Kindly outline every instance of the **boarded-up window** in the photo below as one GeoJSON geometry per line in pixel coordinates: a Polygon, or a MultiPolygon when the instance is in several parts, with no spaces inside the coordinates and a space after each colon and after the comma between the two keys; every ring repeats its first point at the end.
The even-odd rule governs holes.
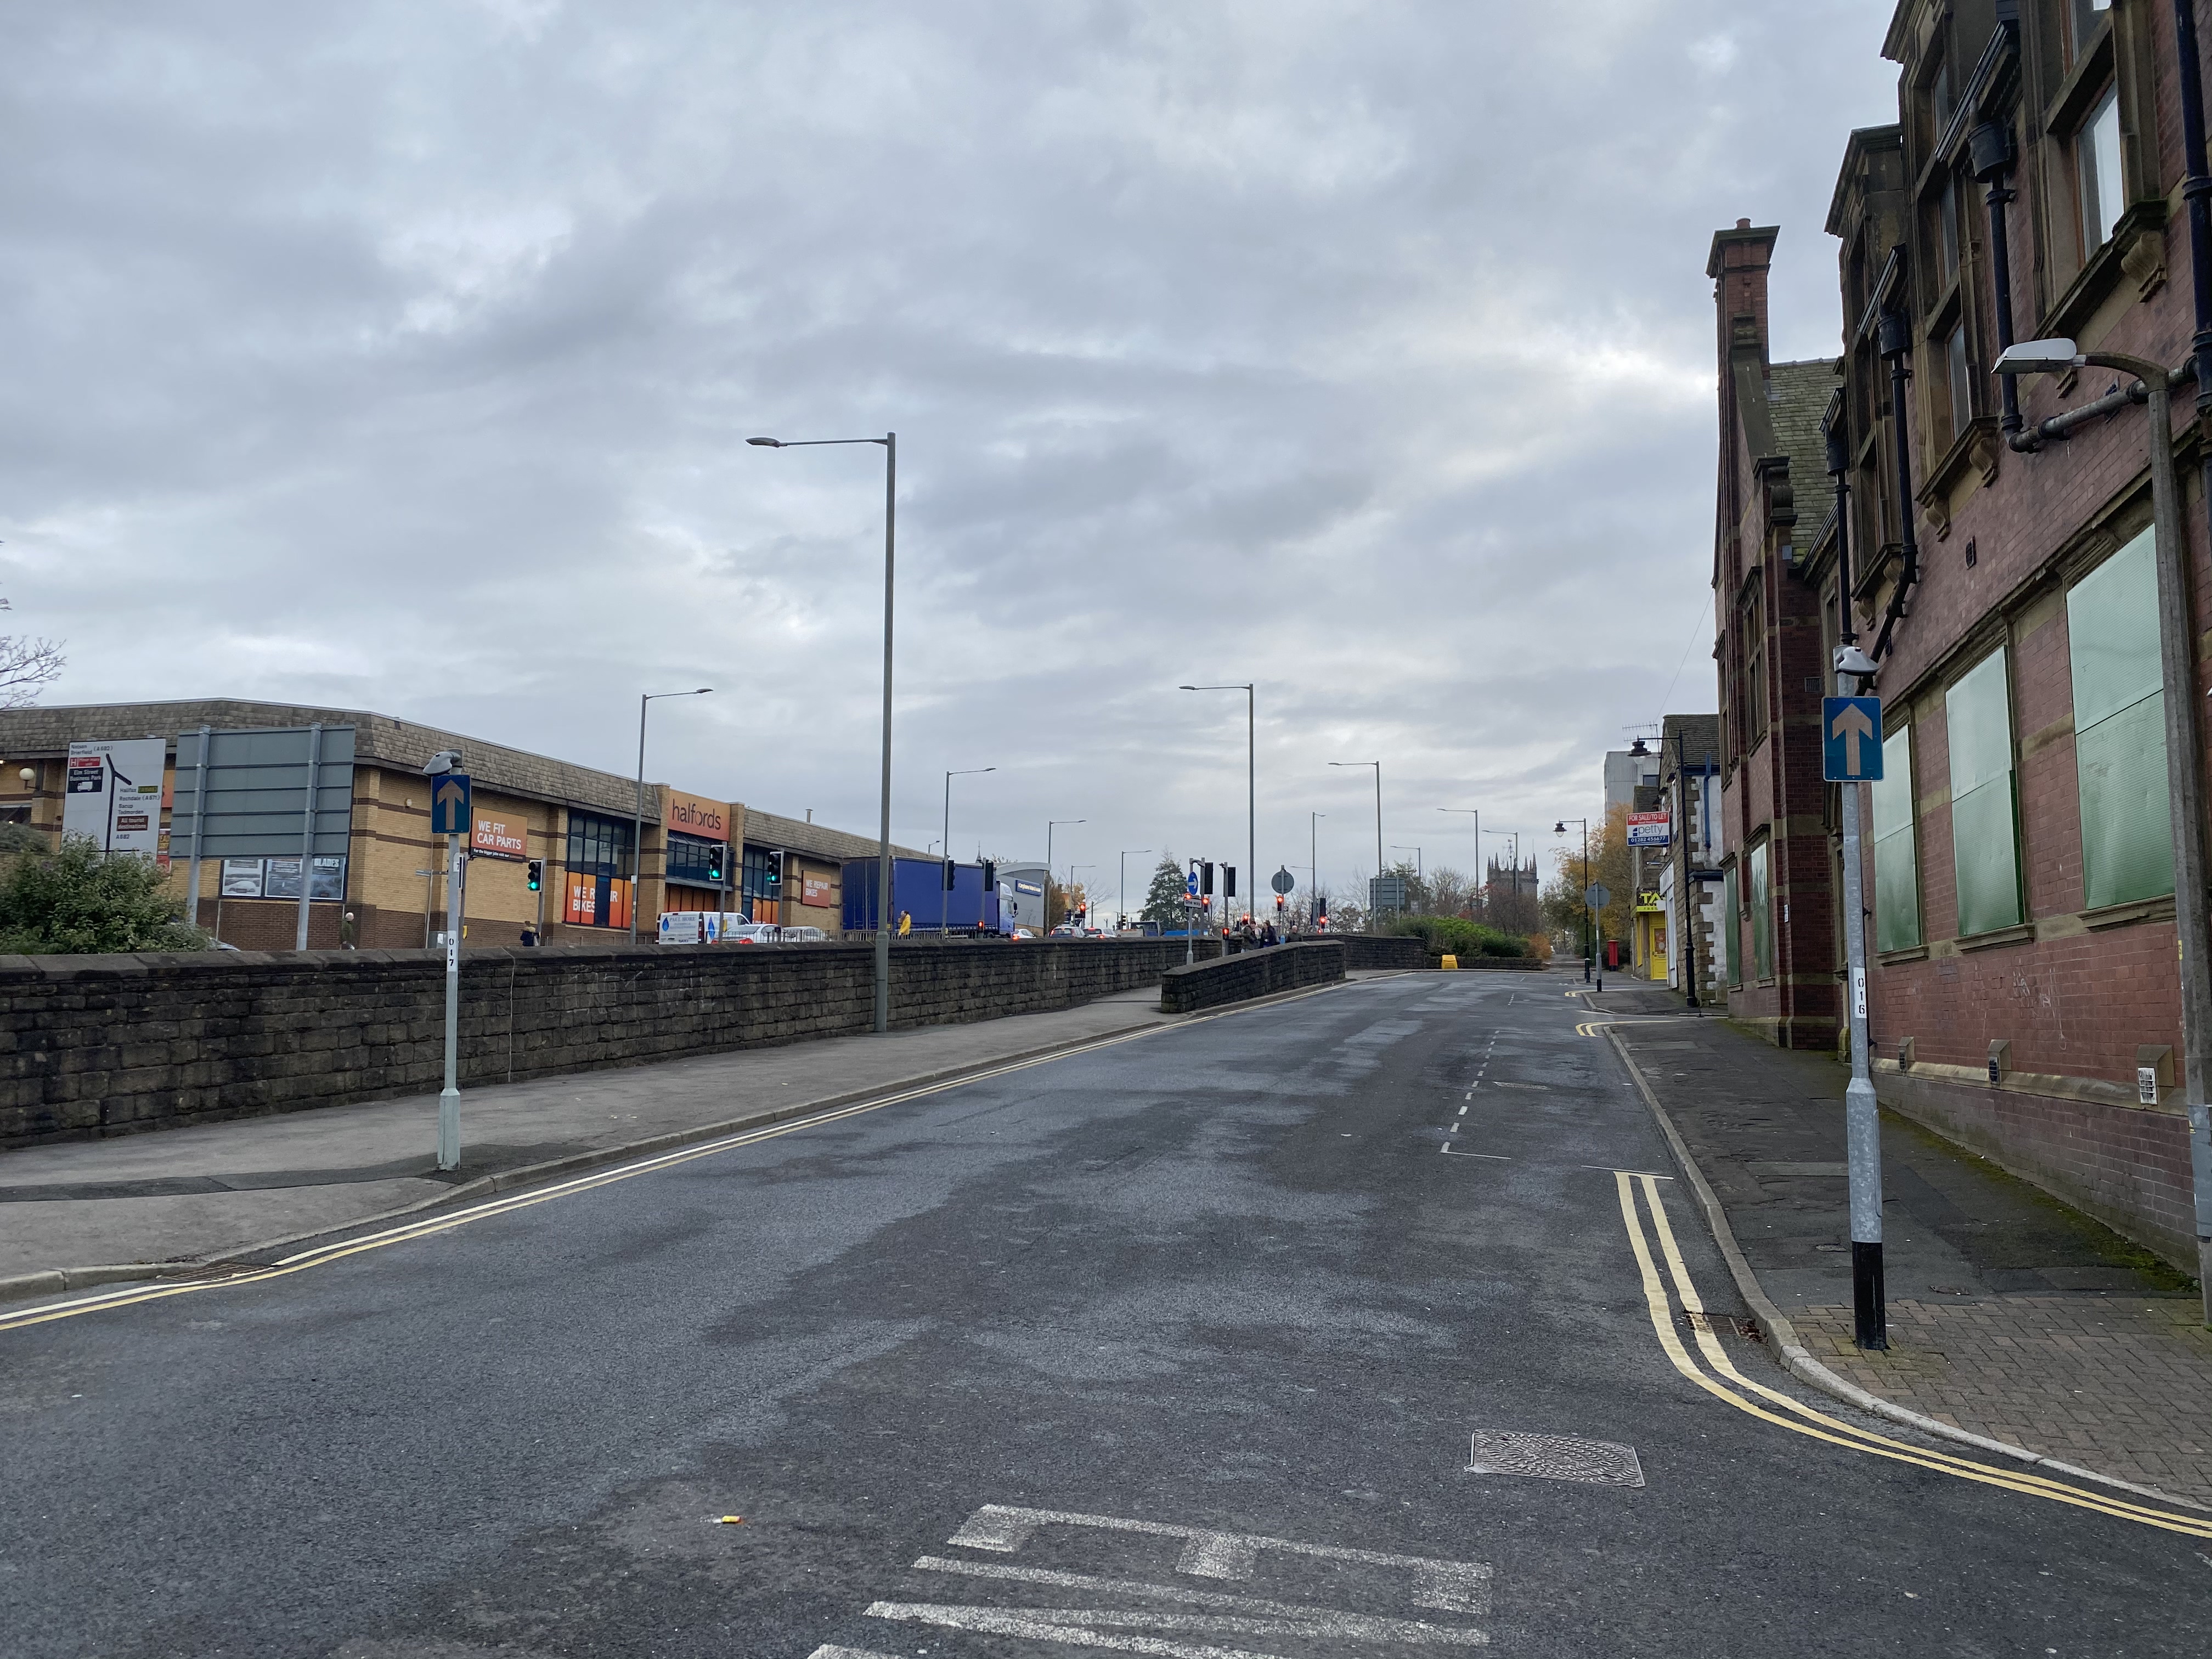
{"type": "Polygon", "coordinates": [[[1950,763],[1951,812],[1960,935],[1971,936],[2017,925],[2021,920],[2012,732],[2005,651],[1999,647],[1951,687],[1945,703],[1950,763]]]}
{"type": "Polygon", "coordinates": [[[1723,898],[1721,932],[1726,983],[1732,988],[1742,984],[1740,939],[1741,923],[1741,904],[1737,867],[1732,864],[1725,871],[1723,876],[1723,898]]]}
{"type": "Polygon", "coordinates": [[[1765,981],[1774,977],[1771,920],[1770,912],[1769,844],[1763,842],[1751,850],[1748,855],[1749,874],[1749,900],[1754,974],[1757,980],[1765,981]]]}
{"type": "Polygon", "coordinates": [[[1871,785],[1875,888],[1875,933],[1877,951],[1888,951],[1914,947],[1923,943],[1917,880],[1911,728],[1907,725],[1885,738],[1881,779],[1871,785]]]}
{"type": "Polygon", "coordinates": [[[2068,605],[2086,906],[2091,908],[2171,894],[2174,882],[2153,532],[2146,530],[2069,590],[2068,605]]]}

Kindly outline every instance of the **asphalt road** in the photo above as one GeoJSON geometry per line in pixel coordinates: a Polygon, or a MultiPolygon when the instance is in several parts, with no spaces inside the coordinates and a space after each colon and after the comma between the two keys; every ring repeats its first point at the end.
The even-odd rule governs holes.
{"type": "Polygon", "coordinates": [[[1816,1395],[1826,1429],[1780,1404],[1782,1374],[1737,1332],[1723,1267],[1677,1182],[1613,1173],[1670,1171],[1657,1129],[1558,975],[1379,980],[1168,1030],[659,1168],[273,1278],[0,1328],[0,1640],[9,1656],[728,1656],[1376,1655],[1481,1647],[1508,1655],[2201,1655],[2212,1613],[2212,1540],[1955,1469],[1899,1438],[1887,1455],[1816,1395]]]}

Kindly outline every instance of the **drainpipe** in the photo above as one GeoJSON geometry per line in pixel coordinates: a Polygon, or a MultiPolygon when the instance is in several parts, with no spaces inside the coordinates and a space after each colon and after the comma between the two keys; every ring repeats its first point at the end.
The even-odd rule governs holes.
{"type": "Polygon", "coordinates": [[[1881,312],[1877,343],[1881,355],[1889,361],[1899,519],[1901,557],[1899,579],[1871,655],[1878,661],[1887,653],[1896,623],[1902,617],[1910,589],[1917,583],[1918,558],[1911,477],[1910,438],[1905,404],[1906,362],[1911,349],[1909,321],[1901,307],[1893,306],[1881,312]]]}
{"type": "MultiPolygon", "coordinates": [[[[2197,410],[2200,422],[2212,414],[2212,177],[2209,177],[2201,62],[2194,16],[2194,0],[2173,0],[2185,169],[2184,197],[2188,210],[2194,328],[2192,344],[2197,384],[2197,410]]],[[[2188,1118],[2200,1285],[2203,1287],[2205,1322],[2212,1325],[2212,1103],[2198,1054],[2187,1055],[2185,1100],[2188,1118]]],[[[2176,557],[2176,602],[2182,633],[2183,669],[2192,694],[2197,682],[2191,603],[2185,582],[2190,558],[2176,557]]],[[[2212,451],[2199,455],[2209,515],[2212,514],[2212,451]]],[[[2196,726],[2193,695],[2186,721],[2169,720],[2193,736],[2196,726]]],[[[2201,776],[2202,757],[2192,746],[2188,761],[2201,776]]],[[[2163,416],[2164,398],[2152,401],[2154,416],[2163,416]]],[[[2194,964],[2201,976],[2209,966],[2201,954],[2194,964]]],[[[2201,893],[2195,908],[2201,918],[2203,908],[2201,893]]],[[[2202,939],[2185,941],[2186,946],[2203,945],[2202,939]]],[[[2202,833],[2202,822],[2189,828],[2202,833]]]]}
{"type": "MultiPolygon", "coordinates": [[[[1969,149],[1972,174],[1986,185],[1998,351],[2014,343],[2011,291],[2012,288],[2006,208],[2015,198],[2006,177],[2014,161],[2010,129],[1996,122],[1984,122],[1969,133],[1969,149]]],[[[2000,425],[2009,444],[2021,450],[2035,447],[2033,441],[2021,441],[2023,423],[2014,376],[2000,376],[2002,413],[2000,425]]]]}

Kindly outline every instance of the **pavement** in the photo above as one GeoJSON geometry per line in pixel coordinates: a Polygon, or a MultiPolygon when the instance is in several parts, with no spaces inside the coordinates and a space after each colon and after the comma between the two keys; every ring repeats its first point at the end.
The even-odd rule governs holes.
{"type": "Polygon", "coordinates": [[[1881,1115],[1886,1284],[1890,1348],[1863,1352],[1854,1342],[1843,1101],[1849,1069],[1830,1055],[1780,1050],[1715,1016],[1691,1019],[1678,994],[1616,977],[1587,1002],[1614,1033],[1677,1128],[1723,1208],[1752,1271],[1810,1355],[1851,1385],[1945,1425],[2212,1507],[2212,1346],[2195,1281],[2111,1230],[1988,1161],[1886,1109],[1881,1115]]]}
{"type": "Polygon", "coordinates": [[[1165,1023],[1156,991],[1142,989],[1068,1009],[982,1022],[832,1039],[470,1090],[463,1095],[463,1160],[453,1172],[435,1170],[436,1093],[0,1152],[0,1299],[141,1275],[120,1271],[135,1266],[205,1264],[235,1253],[564,1172],[775,1113],[799,1113],[860,1094],[1008,1061],[1038,1051],[1165,1023]]]}
{"type": "Polygon", "coordinates": [[[977,1659],[1096,1650],[1204,1659],[1414,1655],[1477,1646],[1513,1656],[2196,1654],[2212,1606],[2212,1521],[1972,1457],[1814,1394],[1771,1363],[1644,1100],[1560,976],[1406,974],[1200,1018],[930,1091],[893,1096],[316,1244],[231,1279],[134,1285],[0,1310],[0,1624],[11,1659],[223,1654],[228,1659],[550,1659],[554,1655],[977,1659]]]}

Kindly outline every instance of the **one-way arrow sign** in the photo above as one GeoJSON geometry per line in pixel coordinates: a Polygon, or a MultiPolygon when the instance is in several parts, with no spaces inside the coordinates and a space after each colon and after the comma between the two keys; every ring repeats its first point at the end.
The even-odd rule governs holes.
{"type": "Polygon", "coordinates": [[[430,829],[434,835],[467,835],[471,833],[471,782],[468,775],[452,772],[439,777],[433,787],[430,829]]]}
{"type": "Polygon", "coordinates": [[[1837,782],[1876,781],[1883,777],[1881,704],[1880,698],[1870,696],[1831,696],[1823,699],[1822,726],[1825,781],[1837,782]]]}

